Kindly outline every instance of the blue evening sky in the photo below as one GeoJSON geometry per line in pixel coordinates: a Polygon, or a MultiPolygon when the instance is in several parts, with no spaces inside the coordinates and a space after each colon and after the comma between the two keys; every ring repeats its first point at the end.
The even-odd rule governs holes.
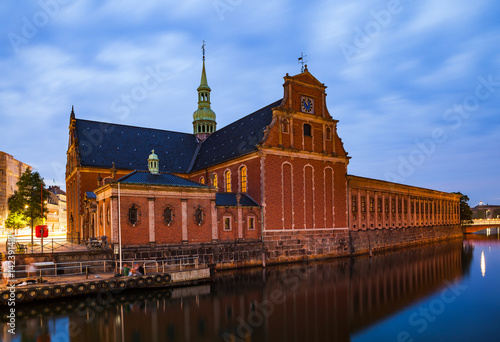
{"type": "Polygon", "coordinates": [[[17,1],[0,1],[0,149],[40,171],[48,184],[64,185],[69,116],[73,104],[78,118],[192,133],[192,114],[197,106],[197,88],[200,82],[202,41],[206,40],[207,74],[219,128],[282,97],[283,76],[301,72],[297,59],[303,51],[306,56],[309,71],[327,86],[327,105],[332,116],[339,120],[338,131],[351,158],[348,172],[352,174],[446,191],[461,191],[469,196],[471,207],[480,202],[500,205],[500,2],[493,0],[450,0],[332,1],[262,0],[104,1],[65,0],[17,1]]]}

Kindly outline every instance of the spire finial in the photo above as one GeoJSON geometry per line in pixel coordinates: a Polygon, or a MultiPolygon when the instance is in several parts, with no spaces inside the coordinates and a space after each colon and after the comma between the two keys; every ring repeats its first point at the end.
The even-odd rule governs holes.
{"type": "Polygon", "coordinates": [[[307,70],[307,64],[306,66],[307,60],[306,62],[305,57],[307,57],[307,55],[304,55],[302,51],[301,53],[301,55],[298,59],[298,63],[302,65],[301,69],[301,73],[302,73],[307,70]],[[306,65],[305,67],[303,66],[306,65]]]}
{"type": "Polygon", "coordinates": [[[205,48],[206,44],[204,40],[203,39],[202,46],[203,56],[203,60],[205,60],[205,48]]]}

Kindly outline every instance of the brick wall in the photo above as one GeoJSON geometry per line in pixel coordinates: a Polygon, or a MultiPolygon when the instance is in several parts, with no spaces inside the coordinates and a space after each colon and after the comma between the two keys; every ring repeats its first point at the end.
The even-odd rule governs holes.
{"type": "Polygon", "coordinates": [[[238,207],[217,207],[217,221],[219,241],[236,241],[237,239],[252,240],[261,240],[261,217],[260,208],[246,207],[241,207],[241,217],[239,220],[238,207]],[[254,219],[254,229],[249,229],[248,225],[250,216],[254,219]],[[225,218],[230,218],[231,229],[227,230],[225,226],[225,218]]]}
{"type": "Polygon", "coordinates": [[[302,230],[281,232],[277,231],[273,232],[267,231],[264,232],[264,244],[266,248],[267,263],[275,263],[290,262],[308,259],[314,259],[338,257],[349,255],[349,236],[347,228],[337,230],[302,230]]]}
{"type": "Polygon", "coordinates": [[[304,229],[343,228],[347,227],[346,209],[345,163],[333,163],[326,161],[271,155],[267,155],[264,162],[265,166],[264,184],[265,192],[265,230],[288,229],[304,229]]]}
{"type": "Polygon", "coordinates": [[[262,200],[261,191],[261,162],[260,156],[248,159],[242,158],[222,164],[210,169],[196,172],[190,175],[189,179],[199,183],[202,176],[205,180],[205,184],[211,184],[211,178],[213,174],[217,174],[218,186],[219,192],[225,192],[225,173],[228,169],[231,173],[231,192],[235,193],[237,192],[241,192],[241,183],[240,170],[242,166],[246,166],[247,170],[247,190],[246,194],[259,204],[262,200]]]}

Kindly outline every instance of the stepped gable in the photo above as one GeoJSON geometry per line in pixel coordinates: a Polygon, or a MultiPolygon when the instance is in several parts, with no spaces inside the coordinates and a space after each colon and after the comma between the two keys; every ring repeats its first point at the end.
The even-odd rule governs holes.
{"type": "Polygon", "coordinates": [[[272,108],[279,106],[282,101],[281,99],[220,129],[210,135],[202,144],[192,168],[190,171],[196,171],[244,155],[248,154],[257,150],[257,145],[262,141],[266,127],[271,124],[273,116],[272,108]]]}
{"type": "Polygon", "coordinates": [[[160,161],[160,170],[165,172],[186,173],[198,145],[196,137],[191,134],[155,129],[138,127],[76,119],[76,130],[80,160],[80,166],[110,168],[113,161],[118,169],[141,170],[148,170],[148,165],[144,158],[154,149],[159,157],[160,161]]]}

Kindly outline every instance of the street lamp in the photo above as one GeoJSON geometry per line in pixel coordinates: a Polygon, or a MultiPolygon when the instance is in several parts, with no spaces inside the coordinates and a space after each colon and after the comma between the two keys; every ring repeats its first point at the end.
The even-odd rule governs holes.
{"type": "Polygon", "coordinates": [[[118,222],[119,242],[119,251],[120,269],[120,273],[122,269],[122,248],[121,229],[121,212],[120,193],[120,182],[118,182],[118,222]]]}

